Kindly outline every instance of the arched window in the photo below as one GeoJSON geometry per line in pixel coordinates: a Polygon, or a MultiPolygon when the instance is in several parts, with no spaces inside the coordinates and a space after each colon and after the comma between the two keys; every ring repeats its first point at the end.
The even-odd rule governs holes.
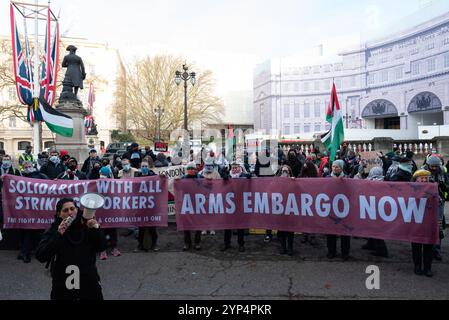
{"type": "Polygon", "coordinates": [[[19,152],[21,150],[25,150],[27,146],[31,146],[31,143],[28,141],[19,141],[18,144],[18,148],[19,152]]]}

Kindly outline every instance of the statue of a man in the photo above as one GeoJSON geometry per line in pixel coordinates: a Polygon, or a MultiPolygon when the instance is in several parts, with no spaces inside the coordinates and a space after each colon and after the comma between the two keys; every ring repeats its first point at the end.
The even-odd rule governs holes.
{"type": "Polygon", "coordinates": [[[73,99],[77,99],[77,94],[79,88],[83,89],[83,80],[85,80],[86,76],[84,65],[82,58],[75,54],[77,49],[74,45],[70,45],[65,49],[71,53],[65,56],[62,63],[62,67],[67,69],[63,82],[63,90],[60,98],[69,100],[73,99]],[[74,88],[74,91],[71,89],[74,88]]]}

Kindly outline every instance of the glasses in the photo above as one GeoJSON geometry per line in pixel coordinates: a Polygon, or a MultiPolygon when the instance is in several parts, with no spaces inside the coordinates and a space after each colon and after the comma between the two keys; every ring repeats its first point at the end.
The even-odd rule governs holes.
{"type": "Polygon", "coordinates": [[[62,209],[61,211],[65,213],[67,213],[67,212],[76,210],[76,207],[74,206],[71,207],[62,209]]]}

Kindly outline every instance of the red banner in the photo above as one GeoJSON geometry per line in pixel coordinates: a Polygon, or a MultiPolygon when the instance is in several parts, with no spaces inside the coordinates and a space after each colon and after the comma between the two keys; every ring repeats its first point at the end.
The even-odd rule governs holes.
{"type": "Polygon", "coordinates": [[[105,199],[105,205],[96,211],[96,217],[102,228],[158,226],[167,226],[168,206],[168,200],[167,179],[159,176],[128,179],[109,179],[69,181],[65,180],[44,180],[30,179],[16,176],[6,175],[3,179],[3,200],[4,228],[31,229],[46,229],[53,222],[57,202],[62,198],[73,198],[79,207],[79,197],[87,193],[96,193],[102,195],[105,199]]]}
{"type": "Polygon", "coordinates": [[[391,240],[433,244],[438,242],[438,219],[439,199],[437,185],[432,183],[379,182],[363,180],[320,178],[308,179],[272,178],[256,178],[228,180],[185,179],[175,181],[175,194],[177,222],[178,230],[209,230],[253,228],[312,233],[344,235],[391,240]]]}

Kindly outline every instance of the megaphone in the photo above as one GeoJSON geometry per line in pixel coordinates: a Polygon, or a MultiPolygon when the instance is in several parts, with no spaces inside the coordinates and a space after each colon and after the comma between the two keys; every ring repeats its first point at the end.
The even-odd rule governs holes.
{"type": "Polygon", "coordinates": [[[104,198],[100,195],[93,193],[87,193],[80,198],[80,202],[81,204],[84,208],[83,213],[83,217],[87,220],[93,219],[96,210],[102,207],[104,207],[103,206],[105,202],[104,198]]]}

